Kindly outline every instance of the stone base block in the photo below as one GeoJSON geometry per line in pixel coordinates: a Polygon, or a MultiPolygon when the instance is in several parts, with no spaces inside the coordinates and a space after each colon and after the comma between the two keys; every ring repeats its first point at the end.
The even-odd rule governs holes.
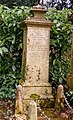
{"type": "Polygon", "coordinates": [[[73,73],[68,73],[67,76],[67,85],[69,86],[70,90],[72,90],[73,92],[73,73]]]}
{"type": "Polygon", "coordinates": [[[23,94],[24,102],[25,106],[29,106],[30,101],[33,99],[37,101],[38,101],[41,106],[42,108],[42,106],[45,107],[49,107],[50,103],[51,103],[50,100],[53,101],[52,90],[52,88],[50,84],[48,83],[34,83],[36,84],[28,83],[24,83],[22,86],[23,90],[23,94]]]}

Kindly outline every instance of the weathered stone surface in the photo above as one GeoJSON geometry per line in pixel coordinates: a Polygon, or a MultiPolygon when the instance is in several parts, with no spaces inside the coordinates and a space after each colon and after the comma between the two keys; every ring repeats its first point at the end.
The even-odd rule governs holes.
{"type": "Polygon", "coordinates": [[[17,86],[16,97],[16,101],[15,110],[15,114],[21,114],[19,113],[24,114],[23,106],[22,101],[22,86],[20,85],[17,86]]]}
{"type": "Polygon", "coordinates": [[[27,43],[27,51],[26,66],[26,81],[27,79],[28,83],[32,83],[41,82],[41,83],[48,82],[48,78],[49,74],[48,76],[49,70],[49,66],[48,68],[49,62],[49,31],[50,33],[49,28],[43,28],[39,27],[35,26],[37,27],[28,27],[27,43]]]}
{"type": "Polygon", "coordinates": [[[24,82],[25,83],[21,83],[23,87],[24,98],[29,100],[31,95],[33,94],[37,94],[38,95],[42,98],[42,96],[48,95],[48,97],[51,97],[51,93],[52,91],[50,83],[48,82],[49,80],[49,53],[50,37],[50,31],[51,23],[49,21],[45,20],[43,16],[42,16],[44,12],[46,12],[47,11],[41,8],[42,7],[38,8],[34,7],[33,10],[35,15],[34,16],[31,20],[31,18],[27,20],[25,20],[23,24],[25,23],[24,34],[24,38],[23,42],[24,41],[23,45],[24,45],[23,51],[22,66],[22,79],[24,82]],[[41,11],[41,15],[39,18],[39,15],[41,11]]]}
{"type": "Polygon", "coordinates": [[[59,85],[58,87],[56,99],[55,105],[55,109],[59,111],[63,110],[64,108],[64,90],[62,85],[59,85]]]}
{"type": "Polygon", "coordinates": [[[29,120],[37,120],[37,105],[35,101],[33,100],[32,100],[29,105],[29,106],[28,119],[29,120]]]}

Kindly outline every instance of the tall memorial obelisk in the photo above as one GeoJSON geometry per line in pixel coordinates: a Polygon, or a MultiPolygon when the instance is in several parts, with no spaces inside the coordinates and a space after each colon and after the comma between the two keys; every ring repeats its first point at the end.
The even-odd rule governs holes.
{"type": "Polygon", "coordinates": [[[24,30],[23,39],[23,47],[22,64],[22,80],[21,84],[23,88],[23,91],[24,101],[26,100],[30,100],[32,95],[35,95],[33,94],[40,96],[40,98],[42,98],[47,95],[48,97],[52,97],[51,96],[52,89],[51,86],[49,82],[49,53],[50,37],[50,31],[52,24],[52,23],[44,18],[44,15],[47,11],[47,9],[40,5],[37,5],[32,8],[33,17],[31,17],[23,22],[23,32],[24,30]]]}

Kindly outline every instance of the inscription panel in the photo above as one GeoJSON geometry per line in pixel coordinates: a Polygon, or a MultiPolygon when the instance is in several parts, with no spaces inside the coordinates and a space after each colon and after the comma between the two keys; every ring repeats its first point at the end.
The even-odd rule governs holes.
{"type": "Polygon", "coordinates": [[[32,27],[28,27],[27,43],[27,50],[26,54],[27,52],[26,59],[26,64],[28,67],[27,75],[26,77],[29,82],[43,82],[41,81],[46,82],[48,82],[48,75],[49,71],[48,73],[49,67],[49,40],[50,42],[49,38],[50,34],[49,36],[49,30],[50,32],[49,28],[44,28],[34,27],[30,28],[32,27]]]}

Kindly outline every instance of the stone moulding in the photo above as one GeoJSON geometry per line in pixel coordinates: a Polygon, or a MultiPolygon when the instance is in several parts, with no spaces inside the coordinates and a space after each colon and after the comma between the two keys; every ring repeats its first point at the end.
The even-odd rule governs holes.
{"type": "Polygon", "coordinates": [[[52,86],[48,83],[29,83],[23,82],[25,83],[21,86],[26,87],[50,87],[52,86]]]}
{"type": "MultiPolygon", "coordinates": [[[[35,19],[33,20],[26,20],[22,22],[22,24],[23,28],[27,26],[35,25],[37,26],[50,27],[51,28],[53,24],[47,20],[48,21],[41,21],[43,20],[35,21],[35,19]]],[[[36,18],[36,20],[37,20],[37,19],[36,18]]]]}
{"type": "Polygon", "coordinates": [[[33,6],[32,10],[31,10],[33,14],[33,17],[28,18],[28,19],[23,21],[22,24],[23,27],[30,25],[34,25],[46,27],[50,27],[50,29],[53,25],[53,23],[48,20],[45,19],[44,15],[47,11],[47,10],[44,6],[38,5],[37,6],[33,6]]]}
{"type": "MultiPolygon", "coordinates": [[[[52,89],[50,84],[49,83],[47,84],[48,83],[44,84],[35,84],[37,85],[33,84],[33,85],[28,83],[26,84],[24,83],[22,87],[23,87],[23,91],[24,95],[23,96],[25,105],[26,104],[27,104],[27,100],[29,105],[29,101],[33,99],[31,96],[34,95],[40,96],[36,98],[34,99],[36,100],[45,100],[43,101],[47,100],[51,99],[49,100],[53,99],[53,96],[51,95],[52,89]]],[[[26,106],[27,106],[28,105],[26,105],[26,106]]],[[[47,105],[47,107],[48,107],[48,106],[47,105]]]]}

